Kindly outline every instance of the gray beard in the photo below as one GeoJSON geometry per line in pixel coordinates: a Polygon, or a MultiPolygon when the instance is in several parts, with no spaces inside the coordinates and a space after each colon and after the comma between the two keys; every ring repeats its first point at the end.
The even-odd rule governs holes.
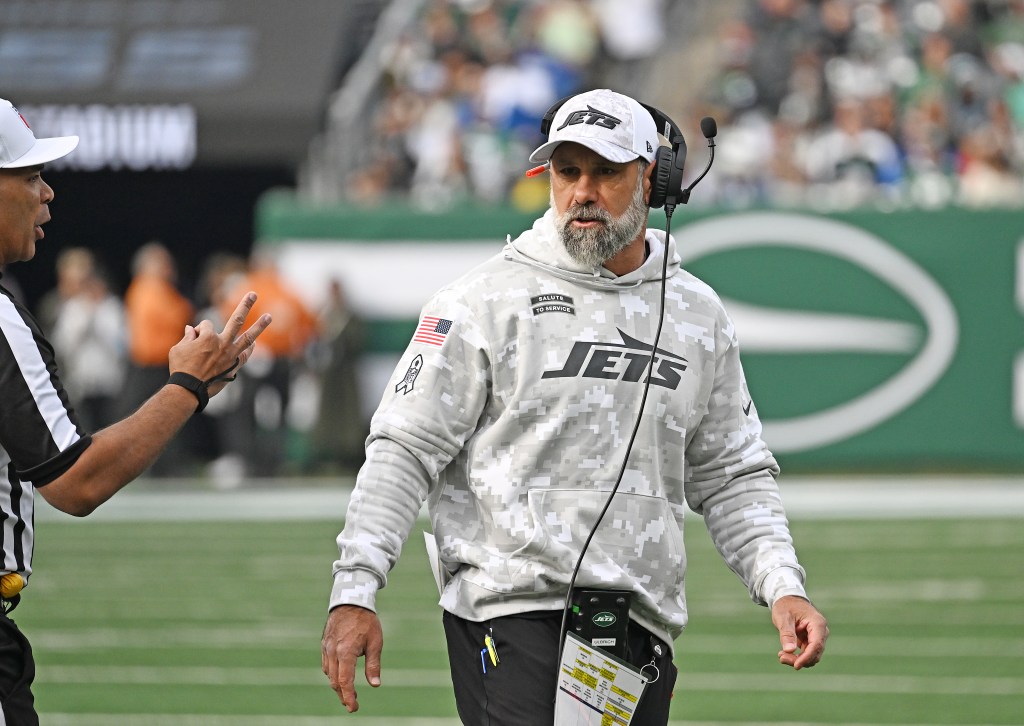
{"type": "MultiPolygon", "coordinates": [[[[555,224],[559,237],[570,257],[578,263],[589,268],[599,267],[627,247],[637,237],[648,218],[649,210],[643,198],[643,186],[641,177],[629,207],[622,215],[616,218],[607,211],[592,205],[572,205],[562,214],[556,215],[555,224]],[[574,220],[600,220],[604,226],[582,229],[571,226],[574,220]]],[[[553,194],[551,204],[554,209],[553,194]]]]}

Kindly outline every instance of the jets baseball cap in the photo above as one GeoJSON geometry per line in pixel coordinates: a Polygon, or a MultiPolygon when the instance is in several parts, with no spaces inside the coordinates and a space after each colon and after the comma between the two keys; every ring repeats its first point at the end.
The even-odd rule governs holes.
{"type": "Polygon", "coordinates": [[[607,89],[598,89],[572,96],[558,108],[550,124],[548,141],[536,149],[529,158],[534,162],[547,162],[556,148],[562,142],[575,142],[592,150],[609,161],[623,163],[641,157],[649,162],[654,160],[660,142],[654,120],[649,112],[634,99],[607,89]]]}
{"type": "Polygon", "coordinates": [[[79,140],[78,136],[57,137],[37,139],[25,119],[8,100],[0,99],[0,168],[17,168],[41,165],[65,156],[77,147],[79,140]]]}

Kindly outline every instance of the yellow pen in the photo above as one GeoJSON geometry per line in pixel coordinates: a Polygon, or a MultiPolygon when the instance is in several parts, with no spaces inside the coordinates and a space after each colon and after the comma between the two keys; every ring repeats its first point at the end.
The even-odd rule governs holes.
{"type": "Polygon", "coordinates": [[[485,635],[484,642],[491,661],[493,666],[497,666],[500,661],[498,657],[495,645],[492,637],[489,635],[485,635]]]}

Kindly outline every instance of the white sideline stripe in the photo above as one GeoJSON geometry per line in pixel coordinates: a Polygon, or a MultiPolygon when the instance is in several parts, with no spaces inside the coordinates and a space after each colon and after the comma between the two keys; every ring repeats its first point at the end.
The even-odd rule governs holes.
{"type": "MultiPolygon", "coordinates": [[[[1024,695],[1024,680],[1008,677],[913,676],[873,676],[813,674],[801,678],[788,672],[775,675],[748,673],[681,673],[676,688],[677,692],[696,691],[722,691],[805,692],[809,689],[819,692],[870,694],[940,694],[978,697],[1024,695]]],[[[315,668],[288,668],[156,666],[125,667],[83,666],[51,666],[41,671],[38,681],[50,684],[94,684],[150,685],[157,684],[237,686],[326,686],[326,677],[315,668]]],[[[383,685],[404,688],[451,688],[451,679],[447,669],[393,669],[382,672],[383,685]]]]}
{"type": "MultiPolygon", "coordinates": [[[[921,518],[1024,517],[1024,476],[979,476],[937,477],[908,476],[782,477],[779,485],[789,516],[812,519],[855,518],[921,518]]],[[[334,487],[322,484],[312,488],[304,479],[260,480],[260,487],[225,491],[195,490],[196,482],[179,480],[147,481],[146,487],[160,487],[162,491],[129,489],[106,503],[87,519],[93,521],[341,521],[346,510],[351,489],[351,480],[339,478],[334,487]]],[[[38,521],[83,521],[53,509],[39,496],[35,515],[38,521]]]]}

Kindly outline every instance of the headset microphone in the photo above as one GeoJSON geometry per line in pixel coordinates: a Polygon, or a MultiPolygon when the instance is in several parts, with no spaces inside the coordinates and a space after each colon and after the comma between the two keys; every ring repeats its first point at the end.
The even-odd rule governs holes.
{"type": "Polygon", "coordinates": [[[704,117],[699,124],[703,135],[708,139],[713,139],[717,134],[717,124],[714,118],[710,117],[704,117]]]}
{"type": "MultiPolygon", "coordinates": [[[[680,201],[684,204],[688,202],[689,197],[692,190],[706,175],[710,169],[714,159],[714,155],[715,143],[714,139],[717,134],[717,124],[714,118],[710,117],[704,117],[700,122],[700,129],[705,138],[708,139],[708,145],[710,152],[709,160],[706,167],[699,177],[695,180],[686,188],[682,190],[680,201]]],[[[666,213],[670,215],[670,211],[666,208],[666,213]]]]}

